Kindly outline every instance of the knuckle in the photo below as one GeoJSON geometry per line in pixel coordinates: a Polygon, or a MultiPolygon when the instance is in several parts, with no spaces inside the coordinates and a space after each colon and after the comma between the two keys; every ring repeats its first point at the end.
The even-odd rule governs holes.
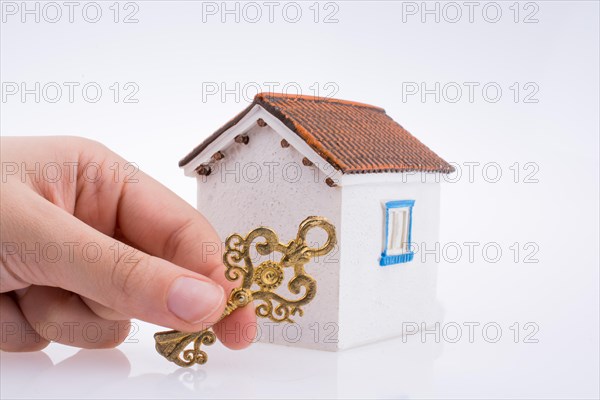
{"type": "Polygon", "coordinates": [[[179,227],[171,233],[165,242],[162,254],[163,253],[167,259],[173,259],[185,245],[184,241],[185,242],[190,235],[190,232],[194,230],[195,221],[192,218],[186,221],[179,227]]]}
{"type": "Polygon", "coordinates": [[[109,149],[99,141],[83,137],[77,136],[72,136],[70,142],[72,143],[79,149],[101,150],[105,151],[109,149]]]}
{"type": "Polygon", "coordinates": [[[149,265],[149,256],[133,248],[130,248],[119,252],[115,258],[112,269],[111,278],[111,284],[117,289],[117,296],[113,299],[122,302],[132,298],[139,288],[146,283],[148,278],[147,273],[149,265]]]}

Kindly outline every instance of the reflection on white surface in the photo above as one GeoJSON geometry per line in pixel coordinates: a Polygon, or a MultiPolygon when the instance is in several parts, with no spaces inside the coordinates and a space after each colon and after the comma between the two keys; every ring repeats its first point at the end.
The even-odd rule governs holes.
{"type": "Polygon", "coordinates": [[[373,345],[337,353],[291,348],[274,345],[255,344],[249,350],[234,352],[217,345],[208,349],[209,363],[204,366],[189,368],[179,368],[156,354],[150,341],[124,345],[120,348],[108,350],[77,350],[54,344],[43,352],[18,354],[12,353],[1,353],[2,398],[24,397],[79,398],[129,397],[140,398],[155,397],[216,398],[246,397],[277,398],[282,396],[299,398],[316,397],[379,397],[408,398],[413,393],[429,393],[434,371],[434,362],[441,352],[442,343],[420,344],[402,343],[401,339],[387,341],[382,345],[373,345]],[[73,353],[62,360],[52,361],[68,352],[73,353]]]}
{"type": "Polygon", "coordinates": [[[53,344],[41,353],[0,353],[1,398],[316,398],[598,398],[597,354],[595,354],[594,332],[577,332],[579,339],[568,343],[558,328],[543,324],[535,337],[539,343],[524,343],[522,335],[516,344],[509,323],[497,322],[503,331],[502,338],[493,344],[485,340],[478,328],[470,343],[466,329],[457,343],[450,343],[456,335],[447,330],[438,343],[434,334],[415,334],[405,339],[397,338],[336,353],[257,343],[242,351],[231,351],[218,344],[207,348],[209,364],[181,369],[155,353],[152,333],[157,330],[156,326],[140,323],[140,330],[133,339],[137,343],[125,343],[115,350],[82,350],[53,344]]]}

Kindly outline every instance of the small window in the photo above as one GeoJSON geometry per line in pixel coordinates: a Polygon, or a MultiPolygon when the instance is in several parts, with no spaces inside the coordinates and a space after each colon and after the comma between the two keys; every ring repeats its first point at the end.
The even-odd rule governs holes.
{"type": "Polygon", "coordinates": [[[414,254],[411,250],[412,211],[415,201],[413,200],[401,200],[397,201],[385,202],[385,237],[384,248],[379,265],[383,266],[408,262],[413,259],[414,254]]]}

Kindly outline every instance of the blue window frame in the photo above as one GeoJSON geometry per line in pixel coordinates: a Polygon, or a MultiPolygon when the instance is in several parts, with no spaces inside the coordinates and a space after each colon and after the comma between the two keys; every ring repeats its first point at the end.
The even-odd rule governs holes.
{"type": "Polygon", "coordinates": [[[412,228],[412,212],[415,200],[398,200],[396,201],[390,201],[385,203],[385,236],[384,249],[381,255],[380,265],[383,266],[409,262],[413,260],[414,255],[411,244],[412,228]]]}

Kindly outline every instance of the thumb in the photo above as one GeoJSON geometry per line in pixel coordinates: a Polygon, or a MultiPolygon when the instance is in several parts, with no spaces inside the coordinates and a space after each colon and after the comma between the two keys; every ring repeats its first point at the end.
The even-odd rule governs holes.
{"type": "Polygon", "coordinates": [[[51,203],[41,200],[28,209],[30,214],[26,221],[36,220],[35,226],[24,220],[15,241],[25,244],[26,249],[37,248],[40,253],[35,261],[21,253],[21,261],[28,267],[22,269],[26,273],[21,278],[33,284],[60,287],[95,301],[124,315],[187,332],[204,329],[216,322],[224,310],[226,298],[223,287],[209,278],[133,248],[97,231],[51,203]],[[60,257],[53,256],[60,252],[60,257]],[[48,247],[54,248],[49,252],[48,247]]]}

